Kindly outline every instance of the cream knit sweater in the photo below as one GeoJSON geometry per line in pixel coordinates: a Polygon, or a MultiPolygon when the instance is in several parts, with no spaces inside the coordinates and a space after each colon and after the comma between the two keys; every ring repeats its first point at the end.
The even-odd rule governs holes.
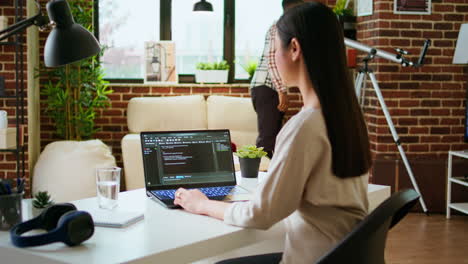
{"type": "Polygon", "coordinates": [[[309,108],[302,110],[287,122],[277,137],[276,150],[270,165],[266,179],[260,184],[252,200],[248,202],[237,202],[229,206],[224,215],[224,223],[244,227],[266,229],[285,218],[286,236],[285,246],[282,263],[313,263],[334,246],[360,221],[366,216],[368,204],[367,195],[368,174],[357,177],[343,179],[334,175],[332,171],[332,163],[331,148],[327,135],[325,122],[321,111],[309,108]]]}

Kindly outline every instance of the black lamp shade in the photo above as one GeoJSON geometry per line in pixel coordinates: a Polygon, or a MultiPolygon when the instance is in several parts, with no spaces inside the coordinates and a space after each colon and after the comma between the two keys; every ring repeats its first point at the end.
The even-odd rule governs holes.
{"type": "Polygon", "coordinates": [[[80,25],[75,23],[68,4],[65,0],[52,0],[47,3],[47,9],[50,20],[55,22],[56,26],[50,33],[46,41],[44,52],[44,59],[46,67],[56,67],[72,63],[81,60],[99,53],[101,49],[99,43],[93,34],[80,25]]]}
{"type": "Polygon", "coordinates": [[[212,12],[213,10],[212,4],[208,2],[204,1],[206,0],[201,0],[201,1],[196,3],[194,6],[193,12],[194,11],[203,11],[212,12]]]}

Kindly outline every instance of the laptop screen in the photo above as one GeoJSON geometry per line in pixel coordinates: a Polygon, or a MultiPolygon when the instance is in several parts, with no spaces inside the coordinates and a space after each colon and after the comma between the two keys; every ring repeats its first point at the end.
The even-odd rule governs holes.
{"type": "Polygon", "coordinates": [[[147,188],[154,187],[193,185],[216,184],[222,183],[235,182],[235,175],[233,165],[230,135],[228,130],[213,130],[211,131],[187,131],[165,132],[145,132],[141,133],[141,137],[145,178],[147,188]]]}

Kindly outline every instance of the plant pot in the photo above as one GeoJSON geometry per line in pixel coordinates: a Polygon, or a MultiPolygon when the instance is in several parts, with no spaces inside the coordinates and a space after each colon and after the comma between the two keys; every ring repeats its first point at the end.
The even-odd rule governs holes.
{"type": "Polygon", "coordinates": [[[228,81],[228,74],[229,70],[196,70],[195,76],[197,84],[198,83],[227,83],[228,81]]]}
{"type": "Polygon", "coordinates": [[[245,178],[257,178],[260,165],[261,158],[239,158],[240,167],[241,171],[241,176],[245,178]]]}
{"type": "Polygon", "coordinates": [[[344,15],[346,16],[338,16],[338,18],[342,26],[344,34],[345,37],[351,39],[356,40],[356,24],[357,18],[354,16],[344,15]]]}
{"type": "Polygon", "coordinates": [[[32,218],[34,218],[41,214],[45,208],[37,208],[33,206],[32,207],[32,218]]]}

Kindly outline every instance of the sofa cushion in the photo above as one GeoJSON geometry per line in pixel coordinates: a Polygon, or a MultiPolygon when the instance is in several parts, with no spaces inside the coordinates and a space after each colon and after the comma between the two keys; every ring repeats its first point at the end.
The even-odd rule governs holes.
{"type": "Polygon", "coordinates": [[[207,111],[208,129],[230,129],[232,140],[238,147],[248,144],[255,144],[258,133],[257,126],[257,117],[252,104],[251,98],[245,98],[222,96],[217,96],[213,95],[208,97],[207,102],[207,111]]]}
{"type": "Polygon", "coordinates": [[[138,133],[144,131],[162,131],[179,130],[206,129],[206,105],[204,97],[200,95],[195,95],[191,96],[163,97],[154,97],[132,98],[128,104],[127,117],[128,126],[130,133],[138,133]]]}

